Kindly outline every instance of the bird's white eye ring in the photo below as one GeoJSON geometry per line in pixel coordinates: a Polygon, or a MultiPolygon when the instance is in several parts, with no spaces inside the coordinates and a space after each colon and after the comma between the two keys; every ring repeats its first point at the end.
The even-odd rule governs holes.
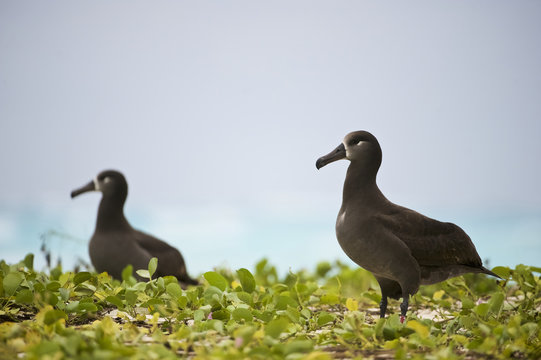
{"type": "Polygon", "coordinates": [[[362,140],[358,142],[357,145],[358,146],[365,142],[365,141],[362,140]]]}
{"type": "Polygon", "coordinates": [[[107,176],[105,178],[104,176],[103,182],[106,183],[110,182],[111,181],[111,177],[107,176]]]}

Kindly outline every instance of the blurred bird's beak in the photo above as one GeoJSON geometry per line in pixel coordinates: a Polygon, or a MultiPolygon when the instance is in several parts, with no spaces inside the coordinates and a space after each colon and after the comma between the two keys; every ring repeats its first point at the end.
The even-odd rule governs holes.
{"type": "Polygon", "coordinates": [[[80,188],[76,189],[71,192],[71,198],[73,198],[83,193],[91,191],[95,191],[96,189],[94,181],[90,181],[89,183],[80,188]]]}
{"type": "Polygon", "coordinates": [[[319,169],[323,167],[328,164],[338,160],[346,158],[346,150],[344,144],[342,143],[332,151],[328,154],[319,158],[316,162],[316,168],[319,169]]]}

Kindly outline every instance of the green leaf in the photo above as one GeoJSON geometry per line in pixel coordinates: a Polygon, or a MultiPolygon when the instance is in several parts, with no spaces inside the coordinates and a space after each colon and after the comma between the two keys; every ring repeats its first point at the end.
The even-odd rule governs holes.
{"type": "Polygon", "coordinates": [[[340,303],[340,299],[338,295],[333,293],[327,293],[323,295],[322,295],[320,299],[321,303],[324,304],[330,304],[328,305],[338,304],[340,303]]]}
{"type": "Polygon", "coordinates": [[[244,325],[246,326],[241,326],[234,330],[233,334],[233,338],[235,338],[235,346],[237,347],[241,347],[247,345],[252,339],[256,331],[255,327],[248,325],[244,325]]]}
{"type": "Polygon", "coordinates": [[[59,277],[62,273],[62,271],[61,267],[58,266],[50,270],[51,278],[55,280],[59,279],[59,277]]]}
{"type": "Polygon", "coordinates": [[[45,290],[45,286],[40,282],[37,282],[33,284],[34,290],[36,292],[43,292],[45,290]]]}
{"type": "Polygon", "coordinates": [[[69,300],[70,296],[71,293],[69,289],[63,288],[59,288],[59,292],[62,300],[65,301],[69,300]]]}
{"type": "Polygon", "coordinates": [[[127,265],[122,271],[122,275],[121,273],[122,279],[123,281],[128,282],[132,276],[133,274],[133,267],[130,263],[130,265],[127,265]]]}
{"type": "Polygon", "coordinates": [[[222,297],[222,291],[218,288],[214,286],[209,286],[204,292],[203,296],[208,304],[214,307],[215,306],[221,306],[220,302],[222,297]]]}
{"type": "Polygon", "coordinates": [[[466,310],[472,309],[475,305],[472,299],[465,297],[462,300],[462,308],[466,310]]]}
{"type": "Polygon", "coordinates": [[[157,268],[158,260],[156,257],[152,257],[149,262],[148,267],[149,278],[151,279],[155,272],[157,268]]]}
{"type": "Polygon", "coordinates": [[[156,286],[159,292],[165,291],[165,281],[164,277],[159,277],[156,281],[156,286]]]}
{"type": "Polygon", "coordinates": [[[27,254],[23,261],[24,264],[27,269],[32,270],[33,270],[34,255],[31,253],[29,254],[27,254]]]}
{"type": "Polygon", "coordinates": [[[205,314],[204,310],[200,309],[194,311],[194,321],[201,321],[205,319],[205,314]]]}
{"type": "Polygon", "coordinates": [[[69,272],[65,273],[63,273],[59,278],[58,282],[59,282],[61,286],[65,286],[66,283],[70,280],[72,279],[73,273],[69,272]]]}
{"type": "Polygon", "coordinates": [[[406,327],[412,329],[416,332],[422,337],[420,338],[426,338],[429,336],[430,332],[429,328],[425,325],[418,321],[414,320],[409,320],[406,325],[406,327]]]}
{"type": "Polygon", "coordinates": [[[80,312],[95,312],[99,309],[97,307],[94,303],[88,302],[80,302],[77,310],[80,312]]]}
{"type": "Polygon", "coordinates": [[[110,303],[114,305],[118,308],[123,308],[123,304],[121,299],[117,296],[113,295],[109,296],[107,296],[105,300],[110,303]]]}
{"type": "Polygon", "coordinates": [[[204,274],[205,279],[207,280],[210,285],[214,286],[223,291],[227,288],[228,284],[227,280],[220,274],[216,272],[210,271],[204,274]]]}
{"type": "Polygon", "coordinates": [[[169,283],[168,285],[167,283],[166,290],[167,292],[172,298],[177,299],[182,295],[182,290],[178,283],[169,283]]]}
{"type": "Polygon", "coordinates": [[[301,315],[306,319],[310,319],[311,315],[311,311],[307,308],[303,308],[300,312],[301,315]]]}
{"type": "Polygon", "coordinates": [[[19,272],[10,272],[3,280],[3,288],[5,293],[8,297],[13,295],[19,286],[22,282],[24,278],[23,274],[19,272]]]}
{"type": "Polygon", "coordinates": [[[443,290],[439,290],[435,292],[434,291],[433,298],[433,299],[437,301],[437,300],[441,300],[443,296],[445,293],[445,291],[443,290]]]}
{"type": "Polygon", "coordinates": [[[354,311],[358,310],[358,301],[352,298],[347,298],[346,302],[346,306],[349,311],[354,311]]]}
{"type": "Polygon", "coordinates": [[[35,355],[39,358],[44,357],[42,356],[47,355],[55,353],[60,350],[60,345],[54,342],[46,340],[44,340],[30,349],[31,353],[35,355]]]}
{"type": "Polygon", "coordinates": [[[502,292],[498,292],[493,294],[490,300],[489,299],[488,304],[490,307],[490,311],[494,313],[499,313],[503,305],[504,298],[504,294],[500,293],[502,292]]]}
{"type": "Polygon", "coordinates": [[[52,358],[163,358],[195,352],[201,356],[260,359],[271,358],[318,360],[329,360],[334,356],[345,357],[382,355],[399,359],[414,358],[453,359],[471,355],[479,358],[500,357],[538,358],[534,344],[539,332],[538,301],[541,284],[536,268],[518,264],[515,269],[494,267],[494,272],[513,280],[497,282],[489,277],[468,274],[436,284],[423,286],[411,300],[417,309],[434,309],[445,312],[447,320],[417,318],[413,309],[405,325],[399,322],[399,301],[389,305],[389,315],[383,319],[375,319],[360,309],[375,308],[380,297],[377,281],[367,271],[338,262],[321,265],[321,275],[315,269],[290,272],[283,277],[277,275],[274,267],[265,261],[259,274],[241,268],[232,274],[229,270],[208,273],[204,285],[184,290],[173,276],[158,277],[151,267],[147,270],[153,281],[137,283],[129,270],[125,282],[120,282],[105,274],[63,272],[61,266],[44,272],[29,270],[22,261],[11,265],[0,259],[0,358],[10,358],[23,353],[27,359],[52,358]],[[117,306],[123,325],[109,317],[106,311],[117,306]],[[208,351],[202,349],[208,341],[214,348],[208,351]],[[487,302],[477,305],[478,298],[487,302]],[[2,352],[2,341],[7,348],[2,352]]]}
{"type": "Polygon", "coordinates": [[[269,322],[265,327],[265,334],[274,338],[278,338],[282,332],[284,332],[287,328],[289,324],[289,321],[285,318],[278,318],[269,322]]]}
{"type": "Polygon", "coordinates": [[[60,310],[50,310],[45,313],[44,320],[45,325],[50,325],[61,319],[67,320],[68,318],[65,312],[60,310]]]}
{"type": "Polygon", "coordinates": [[[308,353],[312,352],[314,345],[312,341],[308,340],[293,340],[285,345],[284,348],[284,354],[287,355],[295,353],[308,353]]]}
{"type": "Polygon", "coordinates": [[[377,293],[365,293],[364,292],[363,297],[372,301],[377,304],[379,304],[381,300],[381,295],[377,293]]]}
{"type": "Polygon", "coordinates": [[[220,320],[224,321],[225,320],[229,320],[231,317],[231,313],[226,309],[223,309],[215,311],[212,314],[212,319],[216,320],[220,320]]]}
{"type": "Polygon", "coordinates": [[[79,305],[79,301],[70,301],[66,306],[65,310],[69,313],[78,311],[77,310],[79,305]]]}
{"type": "Polygon", "coordinates": [[[237,292],[236,294],[239,299],[240,300],[245,303],[249,305],[253,305],[253,299],[252,295],[243,291],[241,292],[237,292]]]}
{"type": "Polygon", "coordinates": [[[27,289],[22,289],[17,293],[15,301],[18,304],[29,304],[33,302],[34,298],[33,293],[31,290],[27,289]]]}
{"type": "Polygon", "coordinates": [[[477,321],[477,320],[473,318],[476,316],[461,316],[459,319],[460,324],[466,328],[466,329],[470,329],[474,328],[477,321]]]}
{"type": "Polygon", "coordinates": [[[61,286],[59,282],[57,281],[51,281],[51,282],[47,284],[46,289],[50,291],[57,291],[61,286]]]}
{"type": "Polygon", "coordinates": [[[219,333],[223,333],[224,327],[224,323],[221,321],[216,319],[212,319],[208,321],[207,321],[205,325],[207,330],[213,330],[219,333]]]}
{"type": "Polygon", "coordinates": [[[474,308],[474,312],[482,317],[485,317],[487,314],[490,308],[488,303],[481,303],[474,308]]]}
{"type": "Polygon", "coordinates": [[[293,322],[295,323],[299,323],[300,321],[300,315],[299,311],[295,308],[290,306],[288,306],[286,312],[287,317],[293,322]]]}
{"type": "Polygon", "coordinates": [[[151,298],[142,305],[142,307],[154,306],[159,305],[163,305],[164,303],[164,301],[160,298],[151,298]]]}
{"type": "Polygon", "coordinates": [[[325,261],[317,264],[316,271],[317,275],[322,278],[330,271],[332,270],[332,267],[330,263],[326,261],[325,261]]]}
{"type": "Polygon", "coordinates": [[[334,321],[336,317],[335,315],[324,311],[323,311],[318,314],[317,322],[318,326],[322,326],[326,324],[334,321]]]}
{"type": "Polygon", "coordinates": [[[254,276],[252,275],[250,271],[244,268],[240,268],[242,269],[237,270],[237,274],[241,283],[243,290],[248,293],[252,293],[255,289],[256,284],[254,276]]]}
{"type": "Polygon", "coordinates": [[[273,316],[273,312],[269,311],[265,311],[253,310],[253,315],[258,319],[266,323],[270,322],[272,320],[273,316]]]}
{"type": "Polygon", "coordinates": [[[509,268],[507,267],[499,266],[492,268],[492,271],[504,279],[509,279],[511,272],[509,268]]]}
{"type": "Polygon", "coordinates": [[[234,320],[239,321],[243,320],[247,322],[252,321],[253,319],[252,313],[249,309],[243,308],[237,308],[232,312],[232,316],[234,320]]]}
{"type": "Polygon", "coordinates": [[[141,270],[136,270],[136,274],[140,276],[142,278],[146,279],[150,279],[150,274],[148,270],[147,270],[139,269],[141,270]]]}
{"type": "Polygon", "coordinates": [[[177,302],[178,306],[182,309],[186,308],[186,307],[188,303],[188,298],[185,296],[180,296],[177,300],[177,302]]]}
{"type": "Polygon", "coordinates": [[[82,283],[90,279],[93,276],[88,272],[80,272],[76,274],[73,280],[74,284],[77,285],[82,283]]]}
{"type": "Polygon", "coordinates": [[[296,300],[289,296],[283,296],[281,295],[276,298],[275,306],[277,310],[286,310],[288,306],[295,307],[299,306],[296,300]]]}
{"type": "Polygon", "coordinates": [[[137,300],[137,293],[133,290],[126,290],[125,293],[125,299],[128,304],[134,306],[137,300]]]}

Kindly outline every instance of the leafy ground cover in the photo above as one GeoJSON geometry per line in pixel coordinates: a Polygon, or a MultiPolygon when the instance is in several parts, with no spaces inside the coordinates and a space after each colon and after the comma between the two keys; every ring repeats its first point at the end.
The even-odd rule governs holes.
{"type": "Polygon", "coordinates": [[[173,277],[153,278],[157,261],[151,260],[148,268],[137,272],[149,281],[137,283],[130,268],[123,270],[123,281],[113,280],[105,274],[63,271],[58,267],[43,271],[35,271],[31,254],[19,263],[10,265],[0,260],[0,359],[53,359],[75,358],[86,359],[165,359],[183,357],[197,359],[340,359],[344,358],[401,359],[541,359],[541,309],[539,268],[521,265],[514,268],[498,267],[492,269],[505,280],[499,281],[485,276],[470,275],[423,287],[412,299],[406,322],[401,324],[398,317],[399,301],[389,301],[390,314],[386,319],[378,319],[379,287],[371,274],[359,268],[351,268],[339,262],[318,264],[312,271],[290,272],[282,278],[267,260],[260,261],[252,271],[220,269],[201,275],[201,285],[182,289],[173,277]]]}

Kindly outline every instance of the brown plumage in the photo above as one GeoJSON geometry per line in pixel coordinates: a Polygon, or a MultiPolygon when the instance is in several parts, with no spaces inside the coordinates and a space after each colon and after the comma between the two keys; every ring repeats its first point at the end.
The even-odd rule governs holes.
{"type": "MultiPolygon", "coordinates": [[[[147,269],[149,260],[154,256],[159,260],[155,276],[163,276],[170,275],[174,276],[184,285],[197,285],[198,281],[190,277],[187,273],[184,260],[179,251],[165,242],[143,232],[134,229],[125,218],[123,211],[124,204],[128,193],[128,186],[124,176],[120,172],[112,170],[102,171],[93,181],[71,193],[72,198],[89,191],[102,191],[102,198],[99,206],[95,231],[89,243],[89,253],[93,265],[98,272],[107,272],[113,277],[120,280],[122,271],[129,263],[136,269],[147,269]]],[[[139,281],[143,279],[136,275],[139,281]]]]}
{"type": "Polygon", "coordinates": [[[438,221],[391,202],[382,194],[376,183],[376,176],[381,164],[382,154],[379,143],[373,135],[365,131],[358,131],[347,134],[342,143],[333,151],[317,160],[316,165],[318,169],[330,163],[344,158],[350,160],[344,185],[342,205],[337,218],[336,229],[337,238],[343,250],[354,262],[373,273],[380,285],[382,296],[380,307],[380,316],[384,317],[387,306],[387,297],[404,298],[401,307],[401,321],[403,321],[407,311],[409,297],[417,292],[420,284],[431,284],[470,272],[498,276],[482,266],[482,262],[469,236],[457,225],[438,221]]]}

